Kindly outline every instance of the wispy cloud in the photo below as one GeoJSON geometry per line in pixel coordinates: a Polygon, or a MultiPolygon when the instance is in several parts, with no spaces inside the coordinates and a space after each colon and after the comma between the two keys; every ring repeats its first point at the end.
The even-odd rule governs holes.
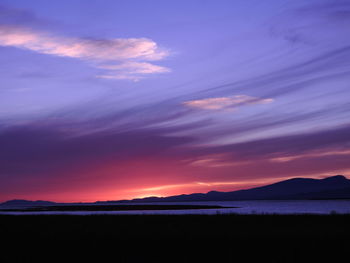
{"type": "Polygon", "coordinates": [[[250,185],[248,184],[257,185],[264,184],[274,182],[279,179],[284,180],[285,178],[281,177],[283,178],[274,178],[258,179],[242,181],[203,181],[193,182],[182,184],[175,184],[163,185],[145,188],[139,189],[133,189],[133,191],[142,191],[146,192],[155,191],[165,190],[177,188],[182,190],[185,188],[191,188],[191,189],[207,187],[226,186],[233,186],[250,185]]]}
{"type": "Polygon", "coordinates": [[[105,62],[114,63],[114,65],[105,66],[97,66],[97,67],[111,70],[113,71],[103,76],[107,78],[122,79],[131,79],[136,80],[145,75],[149,74],[169,72],[169,69],[146,62],[144,61],[153,61],[163,59],[169,55],[168,51],[159,47],[157,43],[150,39],[146,38],[123,38],[105,39],[69,37],[54,35],[47,32],[39,31],[16,25],[0,25],[0,45],[20,48],[30,50],[38,53],[84,60],[91,62],[98,65],[105,62]]]}
{"type": "Polygon", "coordinates": [[[324,157],[331,156],[350,155],[350,150],[333,150],[329,151],[319,151],[296,155],[289,155],[281,157],[271,158],[270,161],[275,162],[286,162],[293,161],[298,159],[311,158],[324,157]]]}
{"type": "Polygon", "coordinates": [[[210,98],[188,101],[183,103],[184,105],[195,108],[207,110],[215,110],[228,109],[228,108],[232,109],[240,107],[245,105],[258,104],[263,104],[270,103],[274,101],[272,98],[260,98],[244,95],[236,95],[234,96],[226,97],[210,98]]]}
{"type": "Polygon", "coordinates": [[[173,184],[157,186],[146,188],[140,189],[136,189],[133,191],[147,191],[145,192],[153,191],[166,190],[174,188],[184,189],[185,188],[190,188],[208,186],[216,186],[235,185],[242,185],[247,184],[247,182],[229,181],[225,181],[221,182],[194,182],[183,184],[173,184]]]}
{"type": "Polygon", "coordinates": [[[102,65],[98,67],[100,68],[110,70],[108,73],[97,76],[100,78],[113,79],[126,79],[137,80],[143,76],[149,74],[161,73],[165,73],[170,72],[170,69],[168,68],[156,65],[146,62],[138,62],[130,61],[122,64],[112,65],[102,65]]]}
{"type": "Polygon", "coordinates": [[[197,167],[219,168],[226,167],[230,167],[242,165],[249,163],[249,161],[238,161],[233,158],[230,155],[226,154],[211,154],[213,155],[201,156],[193,160],[189,160],[189,165],[197,167]]]}

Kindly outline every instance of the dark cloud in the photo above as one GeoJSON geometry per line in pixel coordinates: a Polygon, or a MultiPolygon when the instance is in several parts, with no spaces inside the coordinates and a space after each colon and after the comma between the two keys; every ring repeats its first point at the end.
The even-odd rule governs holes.
{"type": "Polygon", "coordinates": [[[267,159],[272,157],[290,155],[296,155],[305,153],[310,151],[321,150],[328,150],[333,148],[338,149],[346,149],[350,148],[350,126],[346,125],[335,129],[325,130],[286,136],[282,136],[234,144],[217,147],[207,148],[202,148],[201,151],[206,154],[229,153],[233,155],[235,160],[243,160],[259,158],[260,159],[267,159]]]}
{"type": "MultiPolygon", "coordinates": [[[[344,150],[350,148],[350,126],[345,126],[334,129],[317,131],[286,136],[282,136],[220,146],[198,146],[199,136],[175,135],[180,132],[188,135],[192,130],[207,126],[207,121],[192,122],[187,124],[167,125],[158,120],[167,120],[166,114],[155,122],[143,120],[142,124],[136,122],[118,128],[116,116],[100,121],[67,122],[50,120],[14,126],[1,127],[0,136],[0,168],[1,190],[5,199],[17,192],[30,194],[55,191],[58,195],[63,191],[86,191],[98,186],[102,192],[113,184],[117,190],[119,182],[126,187],[136,181],[156,185],[177,179],[182,182],[205,181],[237,181],[266,178],[297,176],[301,174],[320,173],[334,169],[342,169],[349,168],[348,156],[322,156],[311,161],[302,158],[290,163],[272,163],[270,159],[293,155],[298,155],[316,151],[344,150]],[[225,157],[223,162],[236,164],[238,166],[224,167],[219,171],[204,167],[193,167],[190,160],[201,160],[213,155],[225,157]],[[163,172],[151,173],[133,166],[134,161],[141,160],[163,172]],[[174,169],[182,170],[173,174],[174,169]]],[[[259,127],[252,124],[252,130],[259,127]]]]}
{"type": "Polygon", "coordinates": [[[210,130],[200,132],[200,136],[203,140],[214,139],[219,139],[217,138],[228,136],[232,138],[238,138],[245,135],[250,133],[254,133],[266,131],[272,131],[277,128],[282,127],[289,125],[302,125],[311,121],[316,120],[320,118],[328,118],[332,119],[336,115],[342,116],[342,114],[350,113],[350,104],[344,104],[334,105],[331,107],[317,110],[313,110],[309,112],[297,112],[271,117],[267,116],[266,113],[255,114],[249,118],[236,120],[222,125],[218,128],[214,128],[210,130]]]}
{"type": "Polygon", "coordinates": [[[173,148],[190,142],[193,139],[185,137],[173,137],[164,135],[161,129],[142,129],[124,132],[110,131],[71,136],[63,127],[55,128],[23,126],[22,127],[10,128],[3,130],[0,134],[0,144],[2,145],[0,153],[0,174],[5,175],[13,174],[17,176],[36,175],[43,175],[58,174],[71,167],[86,166],[96,163],[113,161],[115,162],[143,157],[160,156],[166,152],[173,148]]]}
{"type": "Polygon", "coordinates": [[[350,147],[350,126],[346,126],[335,129],[295,135],[284,136],[214,147],[210,146],[203,147],[193,146],[197,139],[189,136],[170,136],[166,134],[192,129],[203,123],[163,128],[141,128],[128,131],[108,130],[83,134],[71,135],[70,130],[63,126],[51,127],[29,125],[3,129],[0,135],[1,150],[0,155],[0,174],[5,175],[28,176],[56,174],[72,167],[113,161],[118,162],[140,158],[152,157],[157,158],[170,158],[179,159],[196,158],[207,155],[216,154],[231,154],[234,160],[265,159],[287,155],[299,154],[320,149],[345,148],[350,147]]]}

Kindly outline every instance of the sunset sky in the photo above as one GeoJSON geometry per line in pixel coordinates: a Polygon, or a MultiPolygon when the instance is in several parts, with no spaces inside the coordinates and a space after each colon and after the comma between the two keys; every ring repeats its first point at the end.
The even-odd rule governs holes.
{"type": "Polygon", "coordinates": [[[151,196],[160,196],[216,190],[229,191],[266,184],[293,177],[309,177],[318,178],[338,174],[350,175],[350,0],[266,0],[178,0],[174,1],[138,0],[0,0],[0,201],[12,199],[46,200],[67,202],[75,201],[115,200],[151,196]]]}

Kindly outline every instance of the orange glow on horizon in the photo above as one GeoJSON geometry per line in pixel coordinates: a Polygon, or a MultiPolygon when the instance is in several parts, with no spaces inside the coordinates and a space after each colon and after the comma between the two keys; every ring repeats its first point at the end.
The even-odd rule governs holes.
{"type": "Polygon", "coordinates": [[[163,160],[141,159],[121,163],[97,164],[93,167],[79,167],[53,179],[40,178],[31,181],[32,185],[22,182],[23,189],[19,189],[17,193],[3,195],[0,202],[15,199],[38,200],[45,200],[59,202],[89,202],[113,200],[127,200],[152,196],[163,197],[185,194],[200,193],[206,193],[210,191],[216,191],[227,192],[261,186],[296,177],[303,177],[320,178],[340,174],[350,174],[350,169],[333,169],[325,171],[318,165],[311,169],[312,172],[300,174],[300,170],[289,169],[290,173],[283,176],[272,176],[285,171],[285,166],[289,162],[257,162],[248,166],[220,167],[209,167],[194,166],[175,161],[163,160]],[[231,174],[239,174],[233,182],[231,174]],[[45,188],[41,187],[40,183],[45,184],[45,188]],[[212,180],[218,174],[217,180],[212,180]],[[274,168],[277,163],[280,167],[274,168]],[[258,175],[256,171],[261,171],[258,175]]]}

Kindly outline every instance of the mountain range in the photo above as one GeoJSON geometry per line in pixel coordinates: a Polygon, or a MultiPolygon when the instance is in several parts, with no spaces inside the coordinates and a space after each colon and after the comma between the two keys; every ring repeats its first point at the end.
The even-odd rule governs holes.
{"type": "Polygon", "coordinates": [[[211,191],[207,193],[201,193],[187,194],[165,197],[150,197],[139,199],[134,199],[130,202],[171,202],[194,201],[224,201],[247,200],[297,200],[308,199],[306,200],[315,199],[350,199],[350,180],[342,175],[337,175],[322,179],[302,178],[294,178],[282,181],[269,185],[243,190],[228,192],[211,191]]]}
{"type": "MultiPolygon", "coordinates": [[[[342,175],[337,175],[322,179],[302,178],[293,178],[265,186],[242,190],[227,192],[211,191],[207,193],[201,193],[185,194],[166,197],[148,197],[140,199],[108,201],[97,201],[96,204],[127,202],[179,202],[202,201],[227,201],[250,200],[311,200],[334,199],[350,199],[350,180],[342,175]]],[[[47,201],[11,200],[0,204],[2,206],[44,206],[57,204],[58,203],[47,201]]]]}

